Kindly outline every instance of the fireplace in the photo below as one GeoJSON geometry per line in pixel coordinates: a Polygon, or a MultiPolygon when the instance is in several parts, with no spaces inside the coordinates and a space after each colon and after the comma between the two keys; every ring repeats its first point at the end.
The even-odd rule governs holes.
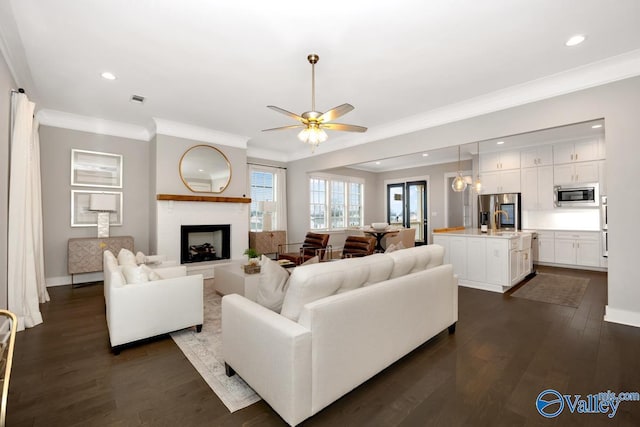
{"type": "Polygon", "coordinates": [[[181,264],[230,259],[231,247],[231,225],[227,224],[220,225],[181,225],[181,264]]]}

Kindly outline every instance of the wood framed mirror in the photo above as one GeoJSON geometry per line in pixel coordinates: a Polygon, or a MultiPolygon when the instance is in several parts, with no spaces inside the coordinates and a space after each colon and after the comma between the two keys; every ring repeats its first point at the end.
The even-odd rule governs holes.
{"type": "Polygon", "coordinates": [[[230,183],[232,171],[230,163],[226,156],[218,149],[209,145],[197,145],[188,149],[183,155],[180,160],[179,167],[180,176],[185,186],[191,191],[201,193],[220,193],[224,191],[230,183]]]}

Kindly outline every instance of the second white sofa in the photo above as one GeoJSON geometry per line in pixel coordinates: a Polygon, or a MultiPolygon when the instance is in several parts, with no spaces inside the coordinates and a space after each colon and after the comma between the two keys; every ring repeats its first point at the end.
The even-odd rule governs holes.
{"type": "Polygon", "coordinates": [[[457,282],[451,265],[442,265],[443,248],[435,244],[365,257],[297,267],[291,275],[281,315],[235,293],[222,298],[222,320],[224,356],[229,375],[236,371],[289,425],[296,425],[322,409],[445,329],[454,332],[457,319],[457,282]]]}

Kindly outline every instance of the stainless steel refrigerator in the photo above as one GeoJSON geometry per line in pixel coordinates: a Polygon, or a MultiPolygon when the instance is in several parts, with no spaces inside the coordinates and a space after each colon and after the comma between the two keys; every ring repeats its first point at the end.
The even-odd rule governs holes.
{"type": "Polygon", "coordinates": [[[521,230],[521,193],[503,193],[499,194],[486,194],[478,196],[478,227],[480,228],[484,219],[488,218],[488,228],[492,229],[495,221],[496,228],[504,230],[521,230]],[[496,215],[497,210],[507,213],[500,213],[496,215]]]}

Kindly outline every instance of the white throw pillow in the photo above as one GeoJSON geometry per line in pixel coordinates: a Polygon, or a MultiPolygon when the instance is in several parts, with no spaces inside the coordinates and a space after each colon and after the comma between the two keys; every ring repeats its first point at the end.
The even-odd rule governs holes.
{"type": "Polygon", "coordinates": [[[118,262],[116,258],[111,251],[107,250],[105,250],[103,256],[104,268],[102,269],[107,270],[105,269],[112,270],[118,267],[118,262]]]}
{"type": "Polygon", "coordinates": [[[127,284],[136,284],[148,282],[148,277],[142,266],[128,265],[124,265],[126,266],[122,266],[122,271],[124,275],[127,284]]]}
{"type": "Polygon", "coordinates": [[[393,252],[398,249],[397,248],[396,245],[392,243],[393,244],[388,245],[384,253],[389,253],[393,252]]]}
{"type": "Polygon", "coordinates": [[[145,254],[140,251],[138,251],[135,256],[136,264],[140,265],[145,263],[145,258],[146,258],[145,254]]]}
{"type": "Polygon", "coordinates": [[[257,293],[256,302],[261,305],[269,309],[278,313],[281,311],[283,301],[288,285],[289,273],[276,262],[263,255],[261,261],[261,268],[257,293]]]}
{"type": "Polygon", "coordinates": [[[118,260],[119,265],[136,265],[136,256],[130,250],[123,248],[122,248],[118,254],[117,258],[118,260]]]}
{"type": "Polygon", "coordinates": [[[154,270],[146,265],[143,264],[141,267],[146,274],[149,281],[163,280],[162,279],[162,277],[154,270]]]}

